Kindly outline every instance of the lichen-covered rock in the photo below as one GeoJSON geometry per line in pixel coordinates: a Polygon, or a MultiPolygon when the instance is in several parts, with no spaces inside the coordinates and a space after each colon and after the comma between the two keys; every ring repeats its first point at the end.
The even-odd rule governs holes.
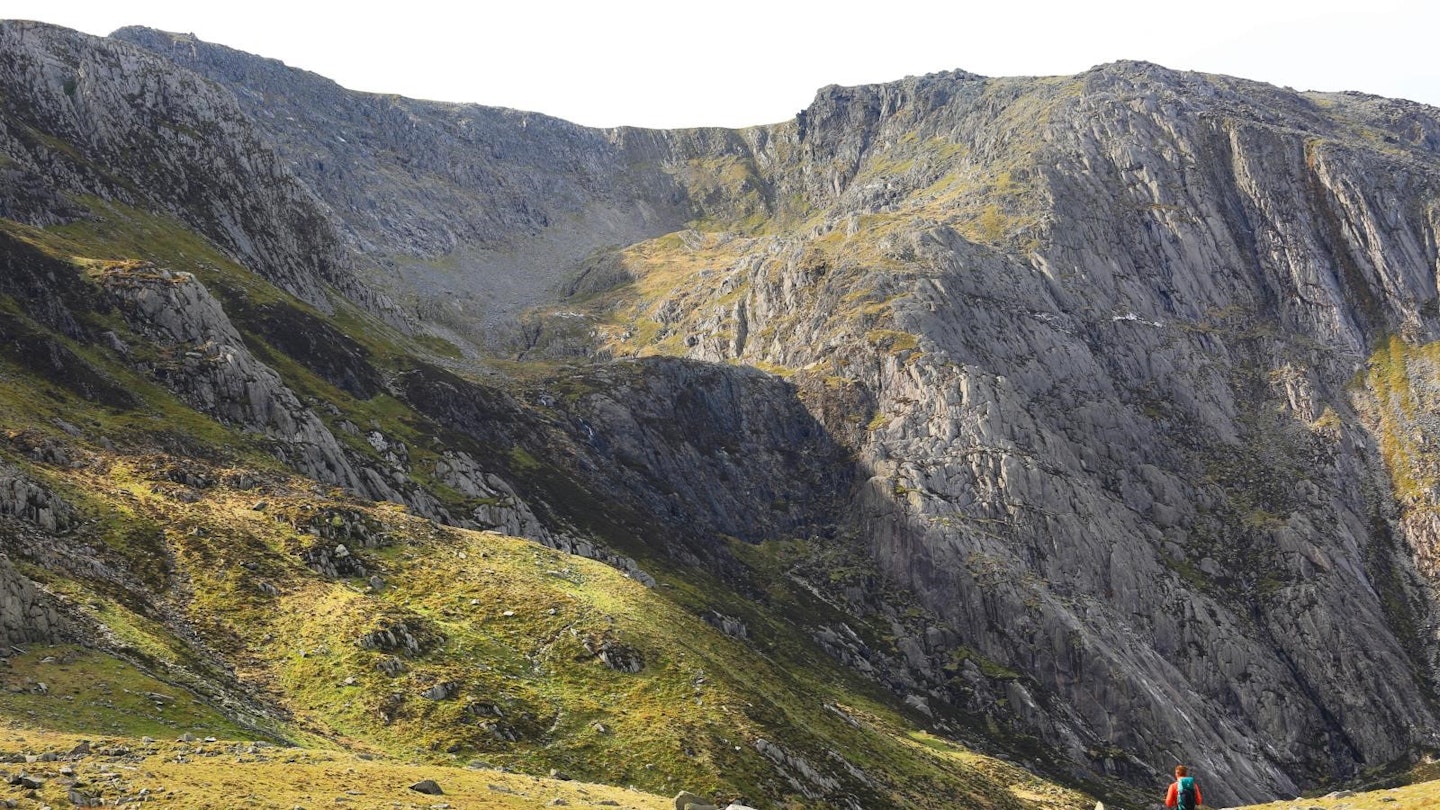
{"type": "Polygon", "coordinates": [[[261,432],[279,442],[279,453],[303,473],[315,479],[383,499],[393,492],[386,486],[380,492],[358,473],[333,435],[315,413],[301,403],[276,372],[254,357],[218,302],[192,274],[155,267],[111,270],[102,276],[102,282],[133,329],[172,351],[173,360],[155,366],[150,372],[198,410],[246,429],[261,432]]]}
{"type": "Polygon", "coordinates": [[[0,461],[0,516],[9,516],[28,522],[47,532],[60,533],[71,529],[76,521],[74,510],[53,492],[37,483],[18,469],[0,461]]]}
{"type": "Polygon", "coordinates": [[[796,791],[808,798],[814,800],[835,792],[841,787],[840,779],[821,771],[803,757],[794,755],[778,744],[762,739],[757,739],[754,743],[754,748],[771,761],[779,772],[796,791]]]}
{"type": "Polygon", "coordinates": [[[321,544],[301,552],[300,556],[307,566],[328,577],[336,579],[343,578],[356,578],[363,579],[367,577],[367,571],[361,559],[350,552],[344,544],[333,545],[321,544]]]}
{"type": "Polygon", "coordinates": [[[608,637],[597,637],[587,635],[581,639],[583,648],[610,669],[623,672],[636,673],[644,669],[645,663],[643,654],[637,649],[608,637]]]}
{"type": "MultiPolygon", "coordinates": [[[[402,621],[391,621],[359,636],[355,643],[359,648],[402,654],[412,657],[420,657],[443,642],[443,635],[423,620],[417,617],[402,621]]],[[[377,666],[387,674],[393,676],[404,671],[403,661],[384,659],[377,666]]]]}
{"type": "Polygon", "coordinates": [[[436,701],[448,700],[458,695],[462,688],[463,684],[453,681],[447,681],[433,685],[421,693],[421,696],[429,700],[436,701]]]}
{"type": "Polygon", "coordinates": [[[702,798],[699,796],[688,791],[682,791],[675,796],[673,802],[675,810],[699,810],[703,807],[714,807],[713,802],[702,798]]]}

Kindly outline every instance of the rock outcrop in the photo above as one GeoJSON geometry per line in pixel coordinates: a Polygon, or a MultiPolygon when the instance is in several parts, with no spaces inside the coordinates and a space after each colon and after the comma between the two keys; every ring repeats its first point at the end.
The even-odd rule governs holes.
{"type": "Polygon", "coordinates": [[[8,652],[9,648],[30,643],[55,643],[65,639],[71,634],[70,624],[48,595],[39,590],[32,581],[20,574],[5,556],[0,556],[0,642],[8,652]]]}
{"type": "MultiPolygon", "coordinates": [[[[195,409],[248,430],[258,431],[277,441],[278,452],[308,477],[359,492],[365,492],[365,484],[326,425],[287,388],[277,373],[254,358],[219,303],[192,274],[151,267],[108,270],[101,281],[132,328],[169,352],[170,361],[156,363],[147,370],[195,409]]],[[[382,491],[371,495],[384,500],[389,492],[382,491]]]]}
{"type": "Polygon", "coordinates": [[[197,229],[249,268],[321,309],[329,309],[325,286],[331,286],[382,311],[389,303],[368,292],[353,276],[354,256],[347,253],[321,203],[285,167],[229,91],[140,48],[114,40],[102,40],[45,24],[11,21],[0,26],[0,83],[13,90],[4,98],[0,148],[7,156],[3,216],[35,225],[56,224],[92,216],[73,200],[80,195],[98,195],[103,205],[161,211],[197,229]]]}
{"type": "Polygon", "coordinates": [[[62,533],[72,528],[76,521],[74,510],[63,500],[47,488],[37,483],[18,469],[0,461],[0,516],[12,517],[27,522],[48,533],[62,533]]]}

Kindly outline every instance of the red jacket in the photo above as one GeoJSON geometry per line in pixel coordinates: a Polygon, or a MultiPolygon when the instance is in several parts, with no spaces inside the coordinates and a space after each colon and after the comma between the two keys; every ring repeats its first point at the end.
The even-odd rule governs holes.
{"type": "MultiPolygon", "coordinates": [[[[1175,808],[1178,804],[1178,788],[1179,784],[1178,780],[1171,783],[1168,790],[1165,802],[1166,808],[1175,808]]],[[[1203,804],[1200,788],[1197,780],[1194,786],[1196,806],[1203,804]]]]}

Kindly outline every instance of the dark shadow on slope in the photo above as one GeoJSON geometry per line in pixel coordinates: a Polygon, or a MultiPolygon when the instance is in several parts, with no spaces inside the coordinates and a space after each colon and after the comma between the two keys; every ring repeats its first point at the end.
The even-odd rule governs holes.
{"type": "Polygon", "coordinates": [[[644,533],[660,545],[649,550],[688,562],[727,560],[720,537],[735,537],[749,542],[827,531],[852,480],[853,461],[801,403],[793,386],[753,369],[663,358],[573,368],[534,387],[525,405],[503,393],[427,365],[399,377],[396,390],[417,410],[465,436],[487,458],[500,462],[530,502],[544,505],[563,523],[580,524],[612,540],[620,512],[631,515],[623,523],[651,524],[656,530],[644,533]]]}
{"type": "Polygon", "coordinates": [[[254,305],[240,295],[226,295],[225,308],[234,322],[256,334],[272,347],[287,355],[332,385],[361,400],[371,399],[384,390],[384,380],[372,363],[370,351],[326,321],[289,303],[275,302],[254,305]]]}
{"type": "Polygon", "coordinates": [[[0,231],[0,294],[12,297],[30,318],[73,339],[84,338],[86,333],[78,318],[85,313],[107,309],[95,286],[85,283],[77,269],[69,264],[53,258],[4,231],[0,231]]]}

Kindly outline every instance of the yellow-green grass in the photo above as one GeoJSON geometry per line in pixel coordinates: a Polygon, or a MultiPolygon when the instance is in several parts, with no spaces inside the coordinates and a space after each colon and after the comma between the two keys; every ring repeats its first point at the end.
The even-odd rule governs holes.
{"type": "MultiPolygon", "coordinates": [[[[789,793],[757,746],[762,738],[829,770],[837,767],[824,752],[835,750],[874,779],[873,800],[923,806],[929,795],[965,796],[974,807],[1032,806],[1009,789],[1015,777],[999,761],[958,756],[959,748],[917,744],[914,722],[888,708],[881,690],[846,673],[808,644],[801,621],[836,621],[824,604],[778,581],[768,586],[796,622],[765,616],[702,575],[657,568],[666,584],[650,590],[607,566],[502,535],[438,527],[394,505],[366,504],[318,491],[301,479],[270,478],[262,492],[211,486],[193,503],[174,497],[163,457],[98,453],[94,464],[48,471],[52,481],[87,494],[87,508],[122,526],[158,527],[138,548],[116,540],[101,552],[133,566],[158,557],[156,599],[204,640],[204,655],[157,620],[142,615],[122,595],[59,572],[24,569],[108,631],[108,637],[164,683],[130,693],[214,694],[203,686],[227,678],[217,660],[287,720],[214,709],[185,722],[142,701],[99,716],[60,708],[48,715],[22,706],[6,713],[32,727],[97,734],[162,735],[182,732],[269,737],[435,765],[482,762],[540,776],[555,768],[579,778],[670,794],[682,788],[735,800],[768,790],[789,793]],[[329,580],[302,564],[301,553],[342,543],[385,583],[377,592],[364,580],[329,580]],[[420,655],[362,648],[357,642],[369,632],[402,624],[425,643],[420,655]],[[340,512],[373,525],[381,546],[365,549],[357,539],[319,537],[340,512]],[[753,632],[749,643],[725,636],[696,616],[709,608],[745,617],[753,632]],[[607,642],[638,654],[644,665],[638,673],[610,669],[593,652],[607,642]],[[392,654],[405,663],[404,672],[386,675],[377,665],[392,654]],[[454,691],[435,701],[423,693],[448,682],[454,691]]],[[[58,672],[94,670],[93,681],[115,683],[120,662],[85,652],[58,672]]],[[[13,699],[36,702],[41,696],[19,693],[13,699]]]]}
{"type": "Polygon", "coordinates": [[[187,690],[151,677],[130,663],[106,653],[68,645],[32,647],[22,655],[11,656],[0,664],[0,716],[29,726],[78,733],[102,733],[163,738],[189,733],[199,736],[216,735],[231,738],[254,735],[187,690]]]}
{"type": "Polygon", "coordinates": [[[255,742],[246,736],[179,742],[177,738],[157,738],[152,743],[131,737],[63,734],[13,726],[0,729],[0,753],[27,755],[57,754],[59,760],[7,766],[8,770],[38,778],[45,784],[33,794],[24,787],[0,787],[0,797],[17,801],[21,807],[71,807],[66,777],[76,779],[75,791],[111,803],[123,797],[138,797],[146,790],[146,805],[182,809],[332,807],[414,810],[445,805],[454,808],[538,808],[560,800],[573,807],[602,806],[647,810],[672,806],[668,799],[626,788],[479,769],[402,763],[334,750],[305,750],[255,742]],[[437,782],[444,795],[429,795],[409,789],[426,778],[437,782]],[[90,743],[91,753],[73,758],[68,755],[83,741],[90,743]]]}
{"type": "Polygon", "coordinates": [[[1328,810],[1424,810],[1440,807],[1440,781],[1424,781],[1398,787],[1345,795],[1285,800],[1248,806],[1244,810],[1288,810],[1292,808],[1328,810]]]}
{"type": "Polygon", "coordinates": [[[1438,472],[1419,447],[1424,438],[1415,427],[1430,413],[1440,407],[1440,402],[1429,401],[1412,384],[1412,377],[1427,377],[1440,361],[1440,343],[1411,347],[1397,336],[1393,336],[1370,357],[1363,383],[1362,400],[1372,403],[1370,416],[1397,495],[1407,507],[1434,506],[1432,494],[1438,472]]]}

